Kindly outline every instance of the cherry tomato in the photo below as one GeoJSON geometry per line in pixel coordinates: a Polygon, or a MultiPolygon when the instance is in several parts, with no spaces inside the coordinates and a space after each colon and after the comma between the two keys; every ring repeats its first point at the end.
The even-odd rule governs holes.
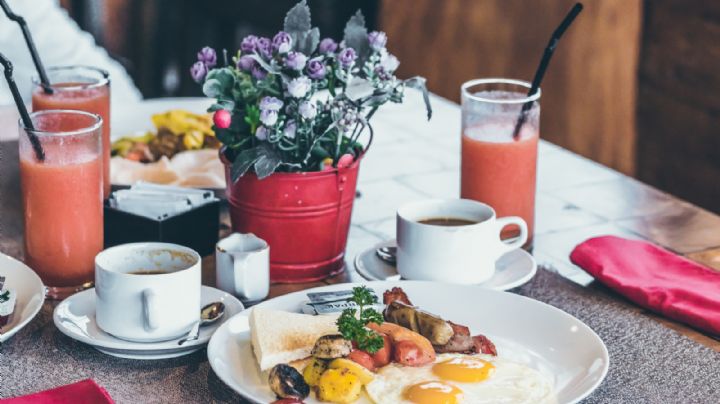
{"type": "Polygon", "coordinates": [[[355,349],[357,350],[352,350],[348,357],[351,360],[372,371],[376,370],[375,369],[375,364],[371,355],[364,351],[355,349]]]}
{"type": "Polygon", "coordinates": [[[406,366],[419,366],[425,364],[420,347],[413,342],[405,340],[406,341],[398,341],[394,347],[394,360],[399,363],[406,366]]]}
{"type": "Polygon", "coordinates": [[[383,334],[384,344],[383,348],[382,348],[375,353],[371,355],[376,368],[382,367],[390,363],[392,356],[392,351],[393,349],[391,340],[388,336],[383,334]]]}

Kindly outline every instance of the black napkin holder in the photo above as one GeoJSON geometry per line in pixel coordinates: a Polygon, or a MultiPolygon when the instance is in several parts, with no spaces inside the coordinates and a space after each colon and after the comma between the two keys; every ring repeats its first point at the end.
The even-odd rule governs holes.
{"type": "Polygon", "coordinates": [[[198,207],[169,217],[153,219],[112,208],[106,200],[104,208],[104,242],[105,248],[127,243],[140,242],[164,242],[178,244],[195,250],[202,256],[213,254],[219,237],[219,222],[220,200],[214,200],[198,207]]]}

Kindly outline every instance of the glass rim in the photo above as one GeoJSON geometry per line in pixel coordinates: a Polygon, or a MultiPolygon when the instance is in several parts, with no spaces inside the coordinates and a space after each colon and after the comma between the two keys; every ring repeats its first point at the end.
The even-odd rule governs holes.
{"type": "MultiPolygon", "coordinates": [[[[78,85],[59,87],[54,86],[58,83],[50,83],[50,87],[55,91],[63,92],[64,91],[73,91],[90,89],[109,85],[110,81],[110,76],[107,70],[96,67],[84,65],[69,65],[65,66],[51,66],[46,69],[48,75],[53,72],[65,71],[82,70],[90,71],[101,74],[100,75],[96,82],[88,83],[79,83],[78,85]]],[[[42,84],[38,75],[32,75],[32,82],[36,87],[42,84]]]]}
{"type": "Polygon", "coordinates": [[[541,96],[541,90],[539,87],[536,93],[531,96],[525,96],[521,98],[513,99],[499,99],[487,98],[473,94],[469,90],[470,88],[478,85],[493,84],[506,84],[515,85],[529,89],[533,86],[531,83],[523,80],[500,78],[482,78],[467,81],[461,85],[461,91],[462,95],[475,101],[499,104],[524,104],[528,102],[533,102],[539,100],[541,96]]]}
{"type": "Polygon", "coordinates": [[[63,114],[80,115],[92,118],[94,119],[94,124],[78,129],[67,131],[50,131],[34,129],[30,129],[26,127],[22,119],[18,120],[20,127],[27,133],[31,133],[40,137],[59,137],[83,135],[97,131],[102,127],[103,121],[102,117],[100,115],[79,110],[61,109],[51,109],[47,110],[35,111],[29,114],[31,121],[34,121],[34,118],[45,115],[54,114],[63,114]]]}

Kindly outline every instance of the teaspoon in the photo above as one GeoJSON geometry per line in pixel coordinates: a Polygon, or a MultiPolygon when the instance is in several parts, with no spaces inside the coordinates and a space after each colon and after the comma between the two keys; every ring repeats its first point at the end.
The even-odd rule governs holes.
{"type": "Polygon", "coordinates": [[[223,316],[225,311],[225,305],[221,302],[214,302],[204,306],[201,310],[201,317],[199,321],[194,324],[186,337],[178,341],[178,345],[182,345],[187,342],[197,340],[199,336],[200,327],[210,324],[215,322],[223,316]]]}

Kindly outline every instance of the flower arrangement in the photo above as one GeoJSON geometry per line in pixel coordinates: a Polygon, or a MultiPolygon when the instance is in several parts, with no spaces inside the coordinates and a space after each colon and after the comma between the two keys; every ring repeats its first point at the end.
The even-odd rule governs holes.
{"type": "Polygon", "coordinates": [[[248,36],[243,39],[239,50],[229,63],[224,51],[224,66],[218,66],[218,54],[211,48],[205,47],[198,54],[198,60],[190,69],[193,80],[202,84],[203,94],[217,101],[208,109],[213,113],[214,129],[218,140],[226,146],[226,156],[233,162],[231,171],[233,182],[252,169],[260,180],[276,172],[302,172],[328,170],[351,165],[371,144],[373,133],[369,121],[378,108],[387,102],[402,102],[405,87],[414,87],[423,91],[428,120],[432,113],[424,80],[421,76],[401,81],[393,75],[399,64],[398,59],[386,50],[386,33],[375,31],[368,33],[363,16],[359,11],[350,18],[344,30],[344,39],[339,43],[330,38],[320,39],[319,29],[312,27],[309,7],[304,0],[291,9],[286,16],[283,29],[272,38],[248,36]],[[364,145],[359,139],[365,132],[368,137],[364,145]]]}

